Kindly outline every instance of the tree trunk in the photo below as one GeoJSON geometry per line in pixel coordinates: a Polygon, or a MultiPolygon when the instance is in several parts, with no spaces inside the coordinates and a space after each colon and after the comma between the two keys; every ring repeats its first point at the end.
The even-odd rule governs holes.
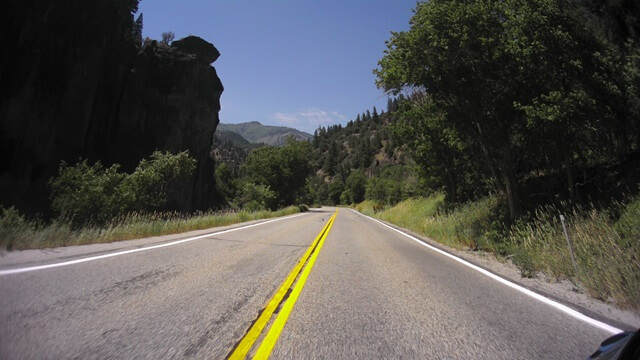
{"type": "Polygon", "coordinates": [[[480,123],[476,123],[478,131],[478,140],[480,144],[481,150],[491,174],[495,182],[496,187],[500,196],[505,196],[506,190],[502,181],[499,175],[496,165],[491,157],[487,146],[485,137],[480,123]]]}
{"type": "Polygon", "coordinates": [[[446,179],[448,195],[451,202],[455,202],[458,200],[457,191],[457,186],[455,176],[453,175],[455,170],[450,164],[449,160],[445,154],[444,151],[440,151],[440,161],[444,164],[445,170],[446,179]]]}
{"type": "Polygon", "coordinates": [[[510,143],[503,146],[503,156],[502,173],[506,189],[506,193],[510,214],[510,219],[515,220],[521,215],[521,211],[519,201],[519,194],[516,177],[515,176],[512,156],[510,147],[510,143]]]}
{"type": "Polygon", "coordinates": [[[451,173],[451,172],[448,168],[446,171],[448,181],[448,186],[450,198],[451,201],[455,203],[458,199],[457,192],[457,188],[455,180],[451,173]]]}
{"type": "Polygon", "coordinates": [[[567,186],[570,200],[575,203],[577,199],[576,189],[575,182],[575,178],[571,164],[571,156],[567,145],[565,140],[563,139],[561,144],[562,154],[562,164],[564,168],[567,182],[567,186]]]}

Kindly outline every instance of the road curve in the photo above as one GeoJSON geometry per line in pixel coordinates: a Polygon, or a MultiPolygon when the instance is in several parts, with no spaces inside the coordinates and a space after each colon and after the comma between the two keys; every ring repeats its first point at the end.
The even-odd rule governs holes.
{"type": "MultiPolygon", "coordinates": [[[[244,335],[327,223],[334,209],[325,208],[317,212],[159,248],[35,271],[0,276],[0,359],[61,358],[101,359],[106,358],[225,358],[244,335]]],[[[587,357],[609,333],[565,314],[423,246],[351,210],[343,209],[338,213],[271,354],[272,359],[311,358],[417,358],[505,359],[526,358],[574,359],[587,357]]],[[[44,253],[40,251],[21,252],[0,258],[0,270],[29,267],[111,253],[171,241],[163,238],[118,243],[114,245],[91,245],[44,253]]],[[[197,232],[180,238],[204,234],[197,232]]]]}

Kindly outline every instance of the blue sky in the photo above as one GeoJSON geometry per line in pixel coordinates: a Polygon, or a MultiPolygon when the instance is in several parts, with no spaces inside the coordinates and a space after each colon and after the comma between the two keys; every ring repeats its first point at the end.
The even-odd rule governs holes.
{"type": "Polygon", "coordinates": [[[163,31],[173,31],[178,39],[190,35],[197,35],[214,44],[222,54],[214,65],[225,88],[221,101],[220,121],[227,123],[258,121],[264,124],[288,126],[312,133],[320,125],[325,126],[355,119],[356,115],[376,106],[379,111],[386,108],[387,96],[375,87],[373,70],[382,56],[391,31],[407,31],[415,0],[275,0],[268,1],[223,0],[142,0],[139,9],[144,15],[143,36],[159,39],[163,31]]]}

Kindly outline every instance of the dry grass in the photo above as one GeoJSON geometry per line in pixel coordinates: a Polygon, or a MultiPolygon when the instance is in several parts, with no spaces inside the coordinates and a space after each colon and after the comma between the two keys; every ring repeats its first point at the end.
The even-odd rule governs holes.
{"type": "Polygon", "coordinates": [[[174,213],[155,213],[145,214],[133,213],[113,220],[109,225],[101,227],[89,226],[73,230],[67,222],[55,221],[48,223],[38,220],[28,220],[13,209],[3,209],[0,218],[0,250],[13,250],[43,248],[118,241],[153,236],[172,234],[234,224],[242,222],[288,215],[300,212],[300,207],[292,206],[277,211],[237,212],[211,212],[189,215],[174,213]]]}
{"type": "Polygon", "coordinates": [[[426,236],[454,248],[480,249],[511,257],[524,276],[534,276],[541,271],[549,277],[559,279],[568,279],[583,286],[593,297],[618,303],[622,307],[640,309],[640,198],[624,206],[618,205],[623,209],[619,218],[614,221],[606,211],[577,209],[564,214],[568,221],[568,230],[576,253],[578,272],[574,270],[559,218],[560,210],[554,207],[545,207],[540,209],[528,219],[520,221],[508,229],[503,224],[499,202],[496,197],[489,197],[445,211],[444,196],[437,195],[427,198],[410,199],[376,214],[372,210],[373,203],[361,203],[355,208],[360,211],[426,236]]]}
{"type": "MultiPolygon", "coordinates": [[[[568,220],[568,232],[573,244],[578,271],[574,269],[562,227],[558,217],[560,211],[550,206],[536,213],[532,222],[515,224],[508,235],[516,256],[515,261],[527,276],[540,270],[550,277],[567,278],[583,285],[593,297],[607,301],[614,301],[623,307],[640,309],[640,239],[634,233],[615,230],[620,227],[604,212],[593,210],[575,210],[565,215],[568,220]]],[[[635,226],[631,230],[640,228],[640,213],[635,213],[635,226]]]]}

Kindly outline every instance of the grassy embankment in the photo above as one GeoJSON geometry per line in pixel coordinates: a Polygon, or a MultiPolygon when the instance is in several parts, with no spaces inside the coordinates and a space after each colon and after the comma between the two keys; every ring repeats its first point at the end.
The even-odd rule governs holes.
{"type": "Polygon", "coordinates": [[[109,242],[154,236],[172,234],[234,224],[242,222],[288,215],[300,212],[301,207],[291,206],[277,211],[237,212],[210,212],[190,215],[169,213],[132,214],[116,219],[106,226],[87,226],[74,230],[67,222],[55,221],[48,223],[37,220],[28,220],[13,209],[1,209],[0,220],[0,250],[12,250],[41,248],[109,242]]]}
{"type": "Polygon", "coordinates": [[[550,206],[539,210],[508,228],[501,221],[498,201],[495,196],[448,209],[443,195],[436,195],[427,198],[409,199],[377,213],[373,211],[373,202],[366,201],[356,206],[358,211],[405,228],[452,247],[460,249],[467,248],[493,252],[501,259],[511,258],[525,276],[532,277],[540,271],[554,279],[569,279],[576,284],[580,284],[594,297],[602,300],[615,302],[622,307],[640,310],[640,197],[613,211],[601,211],[593,209],[574,209],[564,213],[568,223],[568,232],[573,243],[578,270],[574,270],[559,217],[561,210],[550,206]]]}

